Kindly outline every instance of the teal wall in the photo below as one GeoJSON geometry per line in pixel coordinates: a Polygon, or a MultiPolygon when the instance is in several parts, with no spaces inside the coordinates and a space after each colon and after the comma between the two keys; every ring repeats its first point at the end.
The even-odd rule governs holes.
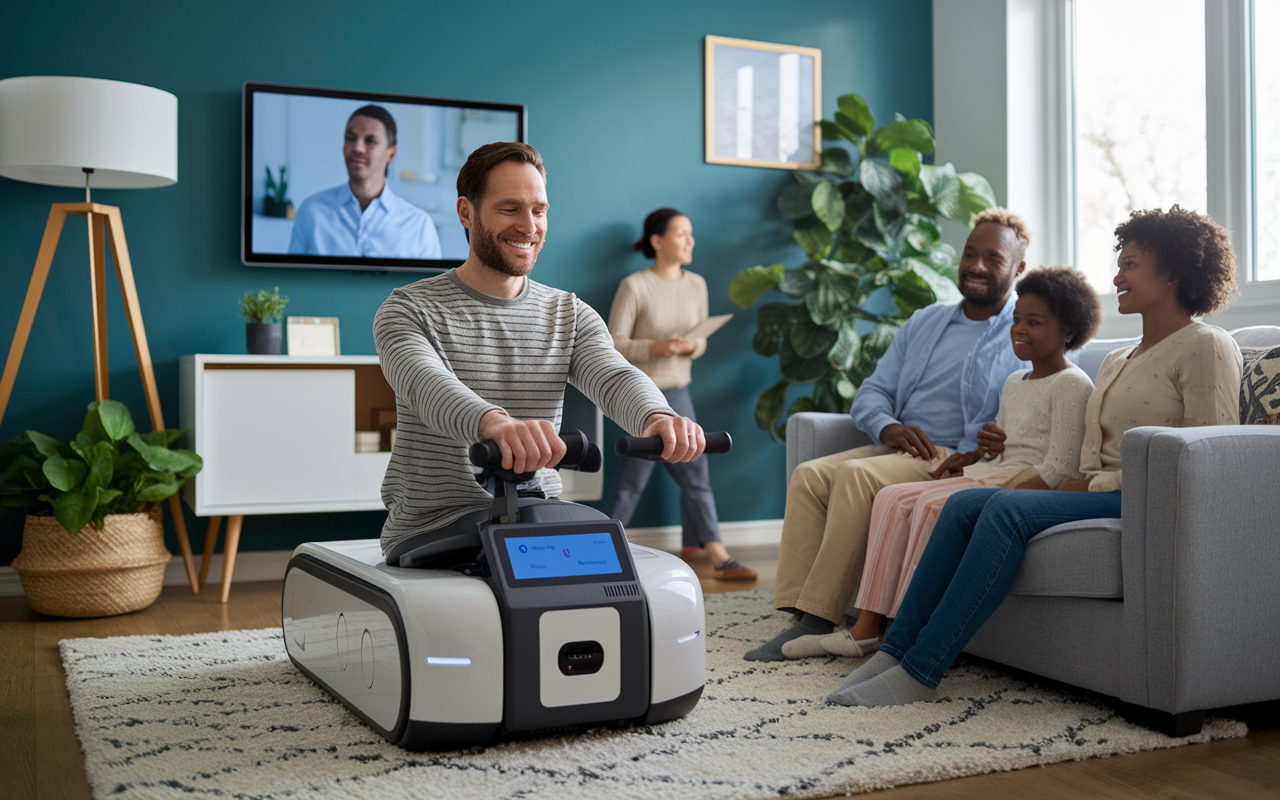
{"type": "MultiPolygon", "coordinates": [[[[690,214],[698,242],[692,269],[706,276],[713,314],[731,311],[726,289],[736,271],[755,264],[802,260],[773,201],[788,177],[784,171],[703,163],[703,35],[713,34],[822,48],[824,113],[830,117],[837,95],[854,90],[866,97],[876,115],[932,118],[931,1],[777,0],[517,3],[265,3],[242,0],[205,4],[71,1],[48,5],[19,3],[7,10],[0,77],[59,74],[117,79],[163,88],[179,98],[179,183],[163,190],[94,192],[94,200],[121,206],[167,422],[178,424],[178,358],[185,353],[243,353],[244,335],[236,301],[245,290],[277,286],[290,297],[293,313],[340,317],[344,354],[372,354],[371,317],[390,290],[414,277],[245,267],[239,260],[240,85],[247,80],[523,103],[529,108],[529,139],[544,155],[549,170],[550,230],[534,278],[572,291],[606,315],[618,280],[646,264],[628,249],[646,212],[670,204],[690,214]]],[[[713,481],[723,521],[780,518],[784,507],[784,448],[754,426],[754,398],[776,380],[776,365],[750,352],[754,314],[748,311],[716,335],[694,370],[693,394],[704,427],[734,432],[736,449],[713,462],[713,481]]],[[[82,223],[71,219],[66,228],[0,436],[5,440],[28,428],[62,437],[73,435],[93,394],[86,241],[82,223]]],[[[0,179],[0,342],[7,351],[50,203],[81,201],[80,192],[0,179]]],[[[257,517],[246,519],[242,550],[274,550],[312,539],[376,536],[381,513],[257,517]]],[[[111,288],[111,391],[143,420],[145,406],[117,293],[111,288]]],[[[678,496],[668,477],[657,473],[633,525],[679,524],[678,496]]],[[[10,563],[20,544],[21,516],[0,516],[0,563],[10,563]]]]}

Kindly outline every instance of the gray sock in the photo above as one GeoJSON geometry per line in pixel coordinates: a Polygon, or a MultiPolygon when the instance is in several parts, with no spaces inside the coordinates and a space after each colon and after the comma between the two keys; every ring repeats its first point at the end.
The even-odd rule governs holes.
{"type": "Polygon", "coordinates": [[[827,701],[834,704],[853,706],[874,707],[903,705],[936,699],[937,691],[921,684],[898,665],[866,681],[840,689],[828,696],[827,701]]]}
{"type": "MultiPolygon", "coordinates": [[[[853,686],[871,679],[890,669],[899,665],[899,660],[883,651],[877,650],[865,663],[851,672],[837,692],[843,691],[853,686]]],[[[827,702],[834,702],[829,697],[827,702]]]]}
{"type": "Polygon", "coordinates": [[[781,650],[783,644],[801,636],[816,634],[826,634],[831,632],[833,623],[829,621],[806,612],[798,621],[785,631],[759,647],[747,652],[744,656],[744,660],[751,661],[782,661],[786,659],[781,650]]]}

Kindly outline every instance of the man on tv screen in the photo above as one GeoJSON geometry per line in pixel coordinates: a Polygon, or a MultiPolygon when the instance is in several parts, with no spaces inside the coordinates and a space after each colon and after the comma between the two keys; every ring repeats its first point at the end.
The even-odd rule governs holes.
{"type": "Polygon", "coordinates": [[[425,259],[441,259],[441,248],[436,228],[427,212],[409,203],[392,192],[385,179],[396,153],[396,122],[388,111],[378,105],[367,105],[356,110],[348,120],[344,136],[343,155],[349,178],[348,182],[313,194],[303,201],[296,215],[289,248],[290,254],[425,259]]]}

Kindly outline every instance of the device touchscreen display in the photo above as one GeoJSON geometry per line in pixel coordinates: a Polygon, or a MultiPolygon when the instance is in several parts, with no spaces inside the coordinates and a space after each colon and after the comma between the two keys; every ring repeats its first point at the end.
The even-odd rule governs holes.
{"type": "Polygon", "coordinates": [[[611,535],[607,530],[599,533],[569,534],[529,537],[511,537],[504,540],[515,580],[602,575],[623,573],[623,568],[611,535]]]}

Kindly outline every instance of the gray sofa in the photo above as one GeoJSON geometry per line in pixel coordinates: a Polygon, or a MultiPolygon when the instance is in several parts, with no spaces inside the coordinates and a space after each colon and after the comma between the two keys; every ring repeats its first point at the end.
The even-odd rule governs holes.
{"type": "MultiPolygon", "coordinates": [[[[1185,428],[1142,427],[1126,433],[1120,446],[1125,475],[1121,518],[1083,521],[1051,528],[1030,540],[1023,565],[1009,595],[965,649],[967,653],[1116,698],[1137,708],[1137,719],[1179,737],[1199,732],[1205,709],[1280,699],[1280,424],[1185,428]]],[[[800,462],[869,443],[846,414],[798,413],[787,424],[787,479],[800,462]]],[[[1093,378],[1107,352],[1137,340],[1095,340],[1073,356],[1093,378]]],[[[1280,347],[1280,327],[1259,326],[1231,331],[1241,347],[1280,347]]]]}

